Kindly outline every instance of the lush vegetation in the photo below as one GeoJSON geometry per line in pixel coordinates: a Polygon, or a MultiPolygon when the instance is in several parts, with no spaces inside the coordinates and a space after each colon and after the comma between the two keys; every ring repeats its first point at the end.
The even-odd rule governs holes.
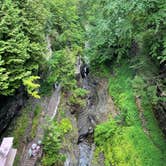
{"type": "Polygon", "coordinates": [[[23,108],[22,107],[21,113],[12,121],[10,126],[2,136],[3,137],[14,137],[14,148],[18,149],[14,164],[16,166],[18,166],[20,162],[21,154],[22,156],[22,151],[27,142],[31,141],[36,134],[36,132],[39,120],[39,116],[41,111],[41,107],[37,104],[35,104],[32,106],[30,102],[23,108]]]}
{"type": "MultiPolygon", "coordinates": [[[[109,91],[116,105],[120,111],[120,115],[115,119],[98,126],[95,131],[95,140],[98,152],[103,151],[105,158],[105,165],[164,165],[165,161],[165,144],[163,136],[159,128],[153,113],[153,109],[160,103],[165,102],[165,95],[159,94],[158,89],[165,93],[165,79],[164,77],[166,57],[165,52],[165,34],[166,30],[165,26],[166,22],[164,18],[165,17],[166,3],[164,0],[158,1],[148,1],[136,0],[137,1],[125,0],[96,0],[95,3],[91,1],[81,1],[82,21],[86,26],[86,31],[89,47],[84,51],[90,60],[91,64],[94,69],[98,68],[103,69],[103,66],[106,66],[103,72],[108,69],[110,74],[111,72],[109,91]],[[137,96],[140,99],[144,117],[146,122],[146,130],[148,130],[149,134],[145,133],[139,114],[135,99],[137,96]]],[[[163,114],[163,107],[159,110],[163,114]]]]}
{"type": "MultiPolygon", "coordinates": [[[[120,113],[117,117],[97,126],[95,130],[96,156],[101,150],[104,154],[105,160],[105,165],[127,166],[146,166],[160,166],[164,165],[166,156],[166,145],[161,132],[156,121],[153,110],[157,110],[157,114],[166,115],[165,111],[166,83],[165,75],[166,69],[166,39],[165,35],[166,31],[166,0],[96,0],[94,1],[86,0],[5,0],[0,2],[0,96],[11,96],[16,94],[21,86],[30,95],[36,98],[50,94],[54,84],[61,85],[63,94],[68,100],[67,104],[75,111],[79,110],[86,105],[85,98],[88,92],[84,89],[78,87],[75,74],[76,61],[78,56],[83,56],[87,59],[97,76],[102,75],[109,77],[109,93],[113,98],[114,102],[120,113]],[[143,117],[146,122],[146,126],[142,125],[142,121],[139,115],[139,110],[135,100],[136,98],[140,99],[143,112],[143,117]],[[50,56],[48,52],[53,52],[50,56]]],[[[50,122],[45,131],[44,142],[44,155],[42,160],[42,164],[47,166],[57,164],[61,165],[65,158],[60,152],[64,135],[71,131],[71,125],[69,119],[63,119],[59,122],[50,122]]],[[[28,127],[30,119],[29,113],[26,109],[18,119],[15,130],[12,133],[15,138],[15,145],[18,146],[28,127]]],[[[32,123],[30,135],[30,139],[34,138],[39,120],[41,107],[36,106],[32,123]]],[[[165,125],[162,130],[166,133],[165,125]]]]}
{"type": "MultiPolygon", "coordinates": [[[[162,134],[160,130],[157,126],[157,123],[151,110],[151,108],[144,107],[144,113],[146,118],[147,124],[147,129],[149,129],[149,135],[146,134],[142,128],[141,119],[139,119],[139,111],[136,105],[133,86],[131,85],[134,84],[135,86],[135,82],[133,83],[134,76],[127,62],[123,61],[120,65],[115,65],[114,68],[115,72],[115,76],[111,76],[110,81],[110,85],[109,90],[111,95],[112,95],[116,105],[120,111],[120,115],[114,119],[111,119],[107,122],[103,124],[97,126],[95,130],[95,140],[97,147],[96,154],[102,151],[105,156],[105,164],[106,166],[111,164],[120,166],[129,165],[140,165],[142,166],[147,165],[151,166],[160,165],[164,165],[165,161],[166,153],[165,149],[166,145],[162,134]]],[[[149,99],[145,101],[149,103],[149,99]]]]}
{"type": "Polygon", "coordinates": [[[72,126],[70,120],[68,119],[62,119],[59,123],[54,121],[50,122],[46,129],[45,136],[43,140],[44,148],[44,156],[42,160],[42,164],[45,166],[51,166],[56,164],[58,165],[62,164],[63,165],[64,160],[65,162],[65,156],[59,152],[62,147],[63,139],[64,139],[64,135],[68,133],[68,132],[72,130],[72,126]]]}
{"type": "Polygon", "coordinates": [[[91,1],[82,1],[86,15],[89,19],[88,18],[89,30],[89,35],[91,47],[91,58],[95,63],[100,63],[109,59],[115,59],[119,60],[122,56],[130,56],[128,57],[134,56],[130,53],[131,47],[135,47],[135,49],[139,49],[141,54],[144,50],[146,54],[161,62],[165,62],[166,58],[165,51],[165,36],[164,38],[165,30],[165,13],[166,3],[164,0],[158,1],[153,1],[149,0],[145,1],[138,0],[134,1],[120,0],[121,1],[113,0],[109,1],[103,0],[98,0],[94,3],[91,1]],[[88,8],[91,10],[86,10],[88,8]]]}
{"type": "Polygon", "coordinates": [[[66,0],[60,1],[56,0],[50,1],[47,0],[21,1],[6,0],[0,3],[0,15],[1,19],[0,24],[0,73],[0,95],[13,95],[18,88],[23,85],[29,94],[39,99],[38,90],[40,86],[37,80],[40,79],[46,79],[45,77],[49,77],[45,81],[47,84],[45,87],[51,84],[59,82],[66,87],[70,88],[69,84],[74,85],[74,73],[75,57],[81,53],[81,49],[83,38],[81,24],[80,26],[77,10],[77,0],[72,0],[68,1],[66,0]],[[50,60],[48,60],[48,55],[46,47],[46,36],[48,36],[50,40],[52,49],[54,53],[50,60]]]}
{"type": "Polygon", "coordinates": [[[41,106],[36,104],[35,109],[34,107],[33,114],[34,114],[33,117],[31,130],[30,135],[30,139],[33,139],[36,135],[37,127],[38,127],[41,114],[41,110],[42,110],[41,106]]]}
{"type": "Polygon", "coordinates": [[[32,1],[18,1],[6,0],[0,2],[0,18],[1,16],[0,25],[0,75],[0,95],[12,95],[20,86],[24,84],[28,88],[28,92],[34,96],[39,97],[35,91],[38,86],[32,82],[39,78],[37,76],[39,67],[42,61],[43,56],[45,52],[44,26],[46,22],[46,17],[47,15],[42,3],[39,3],[39,0],[32,1]]]}
{"type": "MultiPolygon", "coordinates": [[[[165,102],[165,95],[162,95],[156,91],[160,89],[161,93],[165,94],[165,79],[164,75],[165,71],[165,62],[166,57],[165,52],[165,39],[164,35],[166,30],[165,27],[166,22],[164,18],[165,16],[166,3],[164,0],[158,1],[140,1],[142,0],[133,1],[119,0],[121,1],[114,0],[108,1],[98,0],[94,3],[91,1],[81,1],[82,6],[82,10],[83,20],[88,26],[87,31],[87,37],[89,40],[89,45],[90,47],[86,49],[86,53],[91,61],[91,65],[95,67],[105,64],[108,66],[115,62],[119,63],[120,60],[124,58],[129,60],[130,65],[135,75],[135,83],[138,82],[135,90],[140,92],[145,91],[145,92],[149,98],[150,104],[154,107],[160,103],[165,102]]],[[[145,95],[142,92],[142,102],[144,102],[145,95]]],[[[140,96],[138,93],[136,95],[140,96]]],[[[159,110],[162,112],[162,109],[159,110]]]]}

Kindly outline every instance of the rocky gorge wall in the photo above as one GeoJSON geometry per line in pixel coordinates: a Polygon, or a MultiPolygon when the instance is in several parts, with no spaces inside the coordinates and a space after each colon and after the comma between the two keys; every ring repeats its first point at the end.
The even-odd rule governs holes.
{"type": "Polygon", "coordinates": [[[23,90],[20,89],[14,96],[7,97],[3,96],[0,96],[0,136],[9,125],[13,118],[17,115],[24,104],[26,100],[26,97],[23,91],[23,90]]]}

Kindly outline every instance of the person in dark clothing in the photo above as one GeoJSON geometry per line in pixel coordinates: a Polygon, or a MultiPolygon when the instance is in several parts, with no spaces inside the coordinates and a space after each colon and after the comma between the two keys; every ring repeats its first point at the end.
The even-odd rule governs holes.
{"type": "Polygon", "coordinates": [[[81,65],[80,69],[81,75],[83,79],[86,78],[89,73],[89,69],[87,65],[86,64],[82,64],[84,65],[81,65]]]}

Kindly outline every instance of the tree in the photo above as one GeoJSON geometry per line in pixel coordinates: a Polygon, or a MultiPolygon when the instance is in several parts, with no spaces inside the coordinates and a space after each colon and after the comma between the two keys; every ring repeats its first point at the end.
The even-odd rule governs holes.
{"type": "Polygon", "coordinates": [[[165,39],[164,35],[166,30],[165,25],[166,24],[165,17],[166,2],[164,0],[158,1],[144,1],[138,0],[134,1],[130,0],[129,1],[123,0],[113,0],[109,1],[105,0],[98,0],[94,3],[91,3],[87,2],[87,5],[91,5],[91,15],[93,15],[93,19],[89,15],[89,22],[90,26],[88,34],[90,43],[92,47],[90,49],[90,57],[92,60],[92,62],[97,62],[102,63],[108,60],[116,59],[118,60],[122,57],[132,56],[129,53],[133,43],[137,43],[141,51],[145,51],[146,56],[151,56],[154,60],[159,62],[164,63],[166,59],[165,50],[165,39]]]}
{"type": "Polygon", "coordinates": [[[27,50],[27,49],[29,42],[28,38],[27,38],[21,30],[21,20],[19,16],[20,11],[15,4],[13,4],[11,0],[6,0],[0,7],[0,18],[1,16],[0,25],[0,54],[2,62],[1,65],[1,71],[3,71],[3,75],[1,78],[1,83],[4,79],[7,84],[2,86],[6,87],[0,90],[1,95],[9,95],[14,93],[16,89],[21,85],[22,79],[31,74],[31,71],[26,70],[25,66],[24,66],[26,61],[29,57],[27,50]]]}
{"type": "MultiPolygon", "coordinates": [[[[0,18],[1,16],[0,25],[0,55],[1,59],[0,68],[1,74],[2,76],[0,82],[1,87],[0,94],[3,95],[13,95],[15,92],[25,81],[37,77],[34,75],[38,75],[39,67],[44,60],[45,52],[46,48],[45,43],[45,26],[47,18],[47,12],[43,4],[40,0],[28,1],[29,0],[18,1],[6,0],[0,4],[0,18]]],[[[38,84],[36,84],[35,88],[38,88],[38,84]]],[[[24,83],[24,85],[29,85],[24,83]]],[[[29,89],[29,87],[26,88],[29,89]]]]}

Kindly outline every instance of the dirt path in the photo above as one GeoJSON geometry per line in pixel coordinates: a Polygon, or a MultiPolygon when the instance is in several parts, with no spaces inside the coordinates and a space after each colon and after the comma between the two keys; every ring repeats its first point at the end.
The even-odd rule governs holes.
{"type": "Polygon", "coordinates": [[[51,96],[49,102],[48,100],[44,100],[44,101],[45,102],[39,101],[41,106],[42,106],[42,112],[41,116],[39,120],[39,124],[37,130],[35,138],[30,142],[27,145],[23,151],[21,158],[20,165],[21,166],[34,166],[38,159],[41,157],[42,153],[42,148],[39,154],[35,157],[31,158],[29,158],[28,152],[30,148],[33,143],[37,143],[38,140],[42,140],[44,134],[44,130],[43,128],[45,124],[46,126],[47,121],[47,117],[51,118],[49,119],[54,119],[55,116],[57,112],[58,106],[60,102],[60,87],[58,87],[51,96]]]}

